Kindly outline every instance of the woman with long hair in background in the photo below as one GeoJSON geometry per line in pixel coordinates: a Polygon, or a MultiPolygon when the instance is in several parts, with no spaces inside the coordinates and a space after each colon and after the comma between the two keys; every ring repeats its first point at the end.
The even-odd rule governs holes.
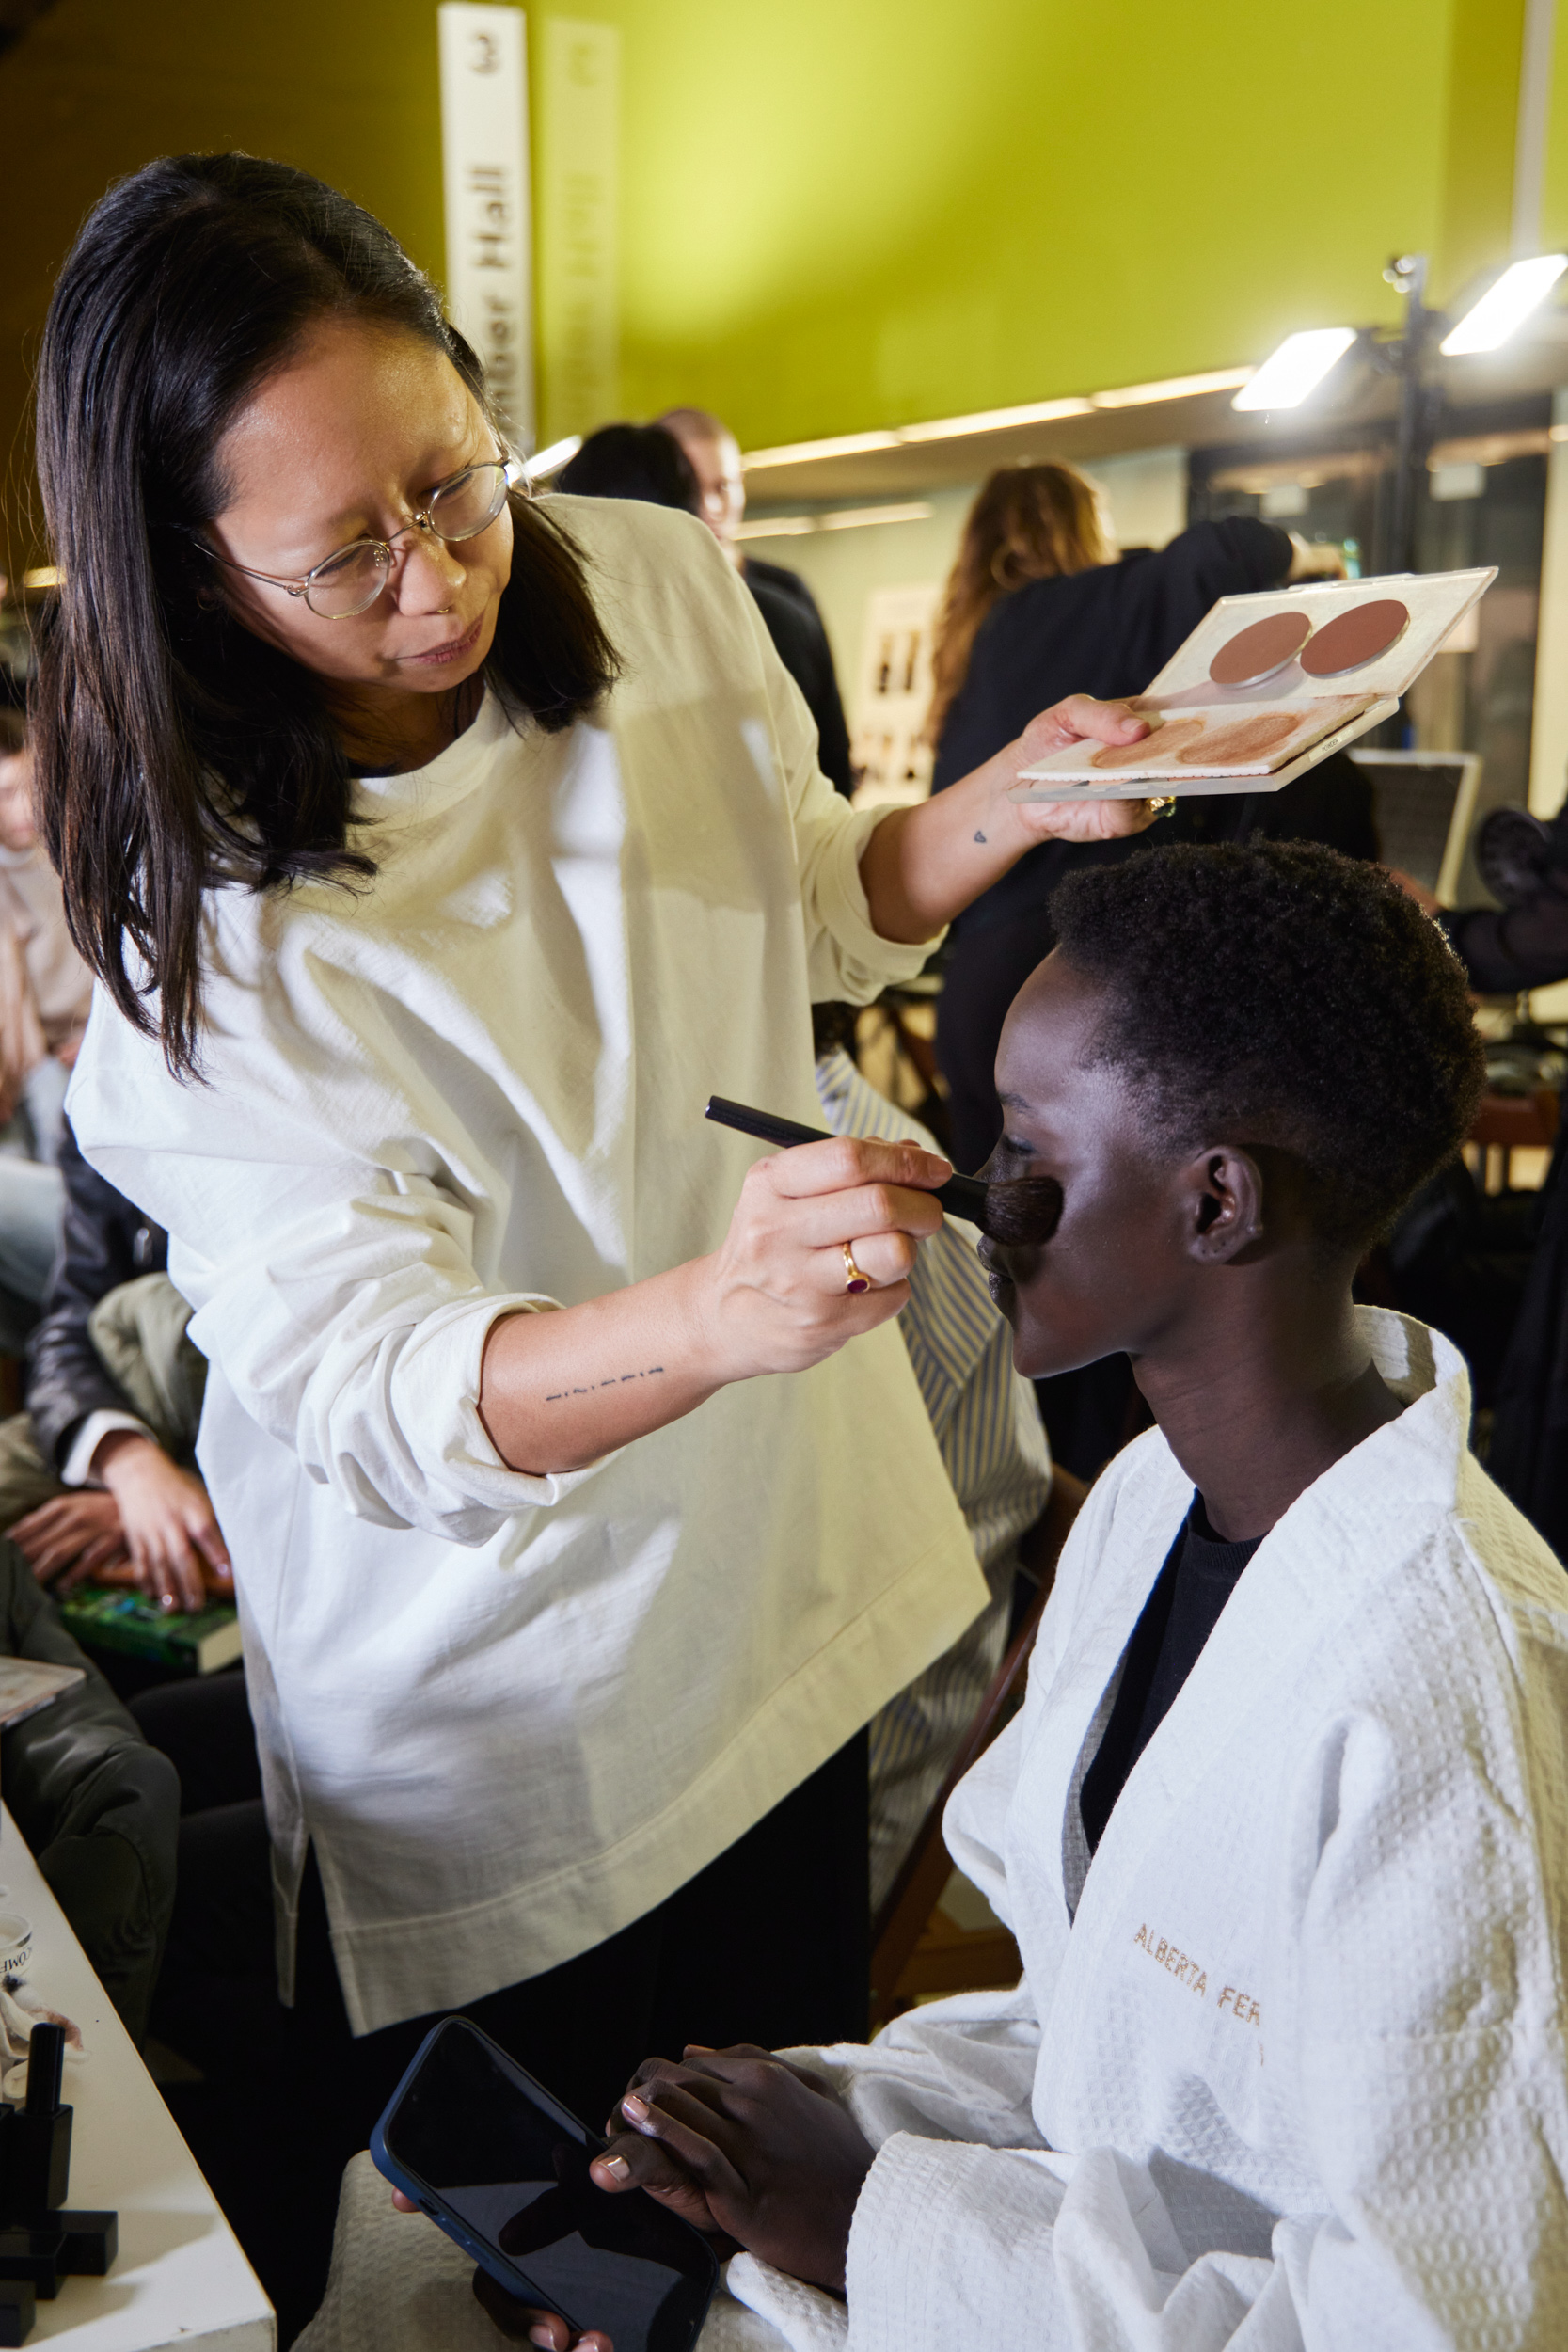
{"type": "MultiPolygon", "coordinates": [[[[1017,734],[1016,714],[1050,700],[1061,679],[1085,680],[1096,694],[1116,698],[1142,692],[1218,597],[1343,571],[1341,552],[1247,516],[1194,524],[1162,549],[1117,552],[1106,501],[1096,485],[1071,465],[1048,463],[1004,467],[985,483],[969,514],[936,625],[929,736],[935,746],[934,792],[938,797],[1017,734]]],[[[994,1147],[1002,1121],[992,1074],[1004,1018],[1021,985],[1053,944],[1049,899],[1069,872],[1120,859],[1137,845],[1131,838],[1070,844],[1060,839],[1035,847],[955,919],[947,943],[937,1033],[937,1058],[948,1087],[954,1161],[966,1171],[980,1168],[994,1147]]],[[[1282,837],[1321,839],[1353,854],[1376,855],[1369,787],[1341,757],[1278,793],[1182,801],[1160,827],[1162,838],[1282,837]]],[[[1125,1416],[1136,1404],[1124,1358],[1038,1385],[1054,1456],[1078,1475],[1091,1478],[1130,1432],[1125,1416]]]]}

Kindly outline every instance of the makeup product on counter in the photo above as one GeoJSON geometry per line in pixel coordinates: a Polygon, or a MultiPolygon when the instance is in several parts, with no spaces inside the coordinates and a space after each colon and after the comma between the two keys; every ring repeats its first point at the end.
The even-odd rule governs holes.
{"type": "Polygon", "coordinates": [[[118,2210],[61,2209],[43,2212],[37,2218],[36,2226],[40,2231],[59,2233],[62,2241],[57,2265],[60,2276],[105,2277],[118,2256],[118,2210]]]}
{"type": "Polygon", "coordinates": [[[1009,797],[1019,802],[1228,793],[1278,789],[1397,711],[1401,697],[1497,576],[1490,568],[1367,580],[1299,583],[1284,589],[1220,599],[1131,708],[1150,722],[1150,734],[1134,745],[1069,745],[1026,769],[1009,797]]]}
{"type": "Polygon", "coordinates": [[[63,2264],[64,2233],[56,2228],[17,2226],[0,2230],[0,2281],[25,2284],[39,2301],[52,2301],[57,2296],[63,2264]]]}
{"type": "MultiPolygon", "coordinates": [[[[931,1192],[946,1213],[975,1225],[990,1237],[1021,1246],[1044,1243],[1054,1230],[1063,1207],[1061,1187],[1053,1177],[1028,1178],[998,1184],[957,1173],[931,1192]]],[[[762,1141],[784,1148],[832,1138],[829,1133],[715,1096],[709,1098],[704,1115],[708,1119],[762,1141]]]]}
{"type": "Polygon", "coordinates": [[[25,2104],[13,2114],[9,2135],[8,2214],[32,2216],[65,2207],[69,2197],[72,2108],[60,2102],[65,2040],[64,2029],[55,2024],[35,2023],[29,2038],[25,2104]]]}

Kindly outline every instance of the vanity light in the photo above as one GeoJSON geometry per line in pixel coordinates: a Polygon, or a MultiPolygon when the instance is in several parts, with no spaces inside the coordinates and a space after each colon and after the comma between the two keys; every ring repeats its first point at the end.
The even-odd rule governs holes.
{"type": "Polygon", "coordinates": [[[1234,410],[1271,410],[1296,406],[1315,389],[1356,340],[1356,330],[1348,326],[1301,331],[1287,337],[1230,403],[1234,410]]]}
{"type": "Polygon", "coordinates": [[[582,446],[582,436],[570,435],[547,446],[524,462],[523,469],[526,478],[531,485],[548,479],[562,470],[582,446]]]}
{"type": "Polygon", "coordinates": [[[1455,356],[1490,351],[1499,347],[1522,322],[1543,301],[1568,264],[1568,254],[1556,253],[1517,261],[1509,266],[1439,345],[1443,356],[1455,356]]]}

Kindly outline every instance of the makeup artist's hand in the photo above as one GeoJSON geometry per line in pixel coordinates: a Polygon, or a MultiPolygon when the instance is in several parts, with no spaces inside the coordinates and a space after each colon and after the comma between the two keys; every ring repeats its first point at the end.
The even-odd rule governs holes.
{"type": "Polygon", "coordinates": [[[749,1171],[723,1244],[706,1263],[703,1314],[706,1346],[724,1381],[808,1368],[898,1311],[908,1299],[908,1276],[915,1262],[919,1240],[940,1231],[943,1215],[930,1189],[951,1174],[950,1163],[913,1144],[836,1138],[795,1147],[757,1161],[749,1171]],[[871,1289],[850,1293],[845,1245],[871,1289]]]}
{"type": "Polygon", "coordinates": [[[914,944],[933,940],[940,930],[1004,875],[1030,847],[1046,838],[1088,842],[1137,834],[1150,823],[1155,813],[1148,800],[1085,800],[1065,784],[1061,801],[1019,803],[1006,797],[1020,780],[1020,771],[1055,751],[1081,741],[1130,747],[1148,734],[1148,723],[1121,703],[1077,694],[1036,716],[1018,739],[967,776],[915,806],[891,810],[876,824],[861,854],[860,872],[875,930],[885,939],[914,944]]]}
{"type": "MultiPolygon", "coordinates": [[[[1003,796],[1022,780],[1022,771],[1054,752],[1083,741],[1118,746],[1139,743],[1149,731],[1148,720],[1131,709],[1126,702],[1102,702],[1077,695],[1034,718],[1014,743],[997,756],[994,765],[1006,771],[998,784],[1003,796]]],[[[1060,802],[1005,803],[1029,838],[1086,842],[1131,835],[1148,828],[1155,813],[1148,800],[1084,801],[1066,798],[1060,802]]]]}
{"type": "Polygon", "coordinates": [[[920,1239],[940,1230],[943,1215],[931,1191],[953,1172],[947,1160],[911,1144],[832,1137],[759,1159],[747,1175],[725,1238],[717,1250],[595,1299],[545,1313],[505,1314],[491,1328],[482,1363],[480,1415],[503,1461],[532,1474],[572,1470],[685,1415],[732,1381],[809,1368],[898,1312],[909,1298],[907,1279],[920,1239]],[[870,1288],[851,1292],[845,1245],[870,1288]]]}
{"type": "Polygon", "coordinates": [[[689,2046],[681,2064],[656,2058],[644,2062],[608,2128],[614,2145],[591,2165],[591,2177],[610,2194],[640,2186],[698,2228],[728,2238],[797,2278],[843,2295],[850,2224],[875,2152],[836,2095],[821,2079],[751,2044],[718,2051],[689,2046]]]}

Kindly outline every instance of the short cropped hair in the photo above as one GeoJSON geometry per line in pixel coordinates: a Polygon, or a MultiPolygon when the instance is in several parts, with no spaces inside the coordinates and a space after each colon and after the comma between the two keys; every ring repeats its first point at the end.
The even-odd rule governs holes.
{"type": "Polygon", "coordinates": [[[1107,1001],[1090,1056],[1127,1073],[1153,1138],[1176,1151],[1222,1140],[1286,1149],[1306,1170],[1314,1225],[1323,1241],[1365,1248],[1386,1231],[1418,1186],[1454,1155],[1471,1125],[1485,1081],[1483,1052],[1468,1006],[1465,971],[1439,931],[1383,869],[1308,842],[1168,847],[1070,877],[1052,898],[1051,914],[1063,959],[1104,990],[1107,1001]]]}

